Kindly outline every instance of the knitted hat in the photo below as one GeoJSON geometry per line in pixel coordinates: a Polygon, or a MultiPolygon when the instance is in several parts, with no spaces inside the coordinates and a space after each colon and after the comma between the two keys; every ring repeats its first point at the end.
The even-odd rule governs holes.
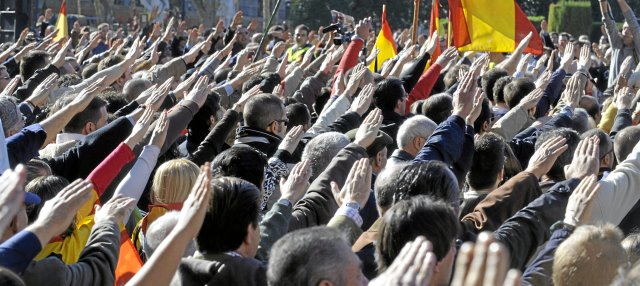
{"type": "MultiPolygon", "coordinates": [[[[366,150],[367,154],[370,158],[374,157],[383,149],[388,146],[393,144],[393,139],[389,135],[382,131],[379,131],[374,141],[366,150]]],[[[358,129],[353,129],[345,134],[349,139],[352,143],[355,139],[356,135],[358,129]]]]}
{"type": "Polygon", "coordinates": [[[5,132],[15,126],[19,122],[21,114],[18,113],[17,108],[16,100],[10,97],[0,97],[0,118],[2,121],[2,126],[5,132]]]}

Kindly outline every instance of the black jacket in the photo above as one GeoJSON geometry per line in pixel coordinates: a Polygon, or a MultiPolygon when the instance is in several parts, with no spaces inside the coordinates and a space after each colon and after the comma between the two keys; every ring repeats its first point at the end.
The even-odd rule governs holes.
{"type": "Polygon", "coordinates": [[[180,264],[178,270],[170,285],[245,285],[249,286],[256,285],[267,285],[266,276],[266,265],[254,258],[236,257],[225,254],[217,254],[206,257],[206,259],[190,258],[184,258],[180,264]]]}
{"type": "Polygon", "coordinates": [[[257,150],[267,155],[267,159],[273,156],[277,150],[279,145],[282,140],[279,136],[269,132],[248,127],[243,126],[237,129],[237,134],[234,142],[234,146],[239,145],[246,145],[252,147],[257,150]]]}

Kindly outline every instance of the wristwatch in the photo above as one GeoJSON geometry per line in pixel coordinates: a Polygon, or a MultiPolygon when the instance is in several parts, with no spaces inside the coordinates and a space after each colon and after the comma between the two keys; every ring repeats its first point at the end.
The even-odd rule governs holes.
{"type": "Polygon", "coordinates": [[[354,209],[358,211],[360,210],[360,207],[358,203],[356,202],[348,202],[344,205],[350,208],[354,209]]]}
{"type": "Polygon", "coordinates": [[[284,205],[285,206],[291,207],[292,206],[292,202],[288,199],[286,198],[282,198],[280,199],[279,199],[277,203],[280,204],[284,205]]]}

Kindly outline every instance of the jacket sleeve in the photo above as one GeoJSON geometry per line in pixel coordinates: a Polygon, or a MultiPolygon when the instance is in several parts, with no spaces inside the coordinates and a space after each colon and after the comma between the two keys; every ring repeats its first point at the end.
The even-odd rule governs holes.
{"type": "Polygon", "coordinates": [[[112,286],[115,282],[115,277],[114,273],[118,261],[120,241],[120,236],[118,226],[111,222],[103,222],[94,225],[87,244],[83,250],[77,263],[67,265],[59,259],[54,257],[49,257],[39,261],[31,263],[22,276],[27,285],[55,285],[82,286],[86,285],[95,286],[112,286]]]}
{"type": "Polygon", "coordinates": [[[94,186],[95,191],[97,192],[99,196],[103,193],[119,173],[121,169],[135,158],[135,155],[129,146],[124,143],[122,143],[110,154],[91,172],[87,178],[94,186]]]}
{"type": "Polygon", "coordinates": [[[556,250],[562,242],[568,238],[573,233],[566,229],[558,229],[552,233],[551,237],[543,249],[529,266],[525,270],[522,278],[523,278],[524,285],[547,286],[553,286],[552,275],[554,256],[556,250]]]}
{"type": "Polygon", "coordinates": [[[638,24],[638,21],[632,9],[629,10],[625,11],[624,10],[623,15],[630,29],[633,36],[634,47],[635,53],[636,55],[640,54],[640,24],[638,24]]]}
{"type": "Polygon", "coordinates": [[[127,117],[122,117],[110,123],[106,126],[88,135],[85,139],[62,155],[47,161],[54,174],[65,178],[71,182],[79,178],[85,178],[122,142],[128,137],[133,127],[133,125],[127,117]]]}
{"type": "MultiPolygon", "coordinates": [[[[131,169],[124,178],[118,185],[113,196],[120,195],[135,199],[136,203],[140,198],[146,186],[150,176],[156,165],[160,150],[156,145],[148,145],[144,147],[142,152],[131,169]]],[[[129,217],[128,213],[125,218],[129,217]]]]}
{"type": "Polygon", "coordinates": [[[297,100],[297,101],[306,105],[310,112],[314,109],[312,106],[321,92],[322,87],[325,85],[329,77],[321,71],[319,71],[313,76],[306,79],[302,84],[299,89],[294,92],[293,98],[297,100]]]}
{"type": "Polygon", "coordinates": [[[339,118],[330,125],[329,125],[327,129],[330,133],[331,131],[335,132],[346,133],[353,129],[357,128],[361,125],[363,120],[361,116],[356,112],[348,112],[339,117],[339,118]]]}
{"type": "Polygon", "coordinates": [[[225,113],[222,119],[218,122],[205,139],[198,147],[196,151],[187,158],[199,166],[204,164],[205,162],[212,161],[214,157],[221,153],[227,137],[233,130],[239,121],[240,119],[240,114],[233,109],[229,109],[225,113]]]}
{"type": "Polygon", "coordinates": [[[292,209],[290,206],[286,206],[282,204],[276,203],[269,212],[268,212],[260,223],[260,243],[257,250],[256,259],[263,261],[268,261],[270,250],[274,243],[283,236],[288,233],[288,227],[291,219],[292,209]]]}
{"type": "Polygon", "coordinates": [[[345,234],[350,246],[353,245],[356,241],[362,234],[363,232],[362,230],[353,219],[343,215],[336,215],[331,219],[327,225],[328,227],[335,228],[345,234]]]}
{"type": "Polygon", "coordinates": [[[339,64],[334,76],[334,83],[332,89],[332,96],[336,89],[336,82],[335,80],[339,74],[347,71],[356,66],[358,62],[358,56],[360,51],[364,45],[364,41],[361,39],[353,39],[349,44],[339,64]]]}
{"type": "Polygon", "coordinates": [[[294,96],[294,94],[297,89],[300,85],[304,78],[304,72],[301,68],[297,67],[290,73],[290,74],[285,77],[284,82],[284,96],[288,98],[294,96]]]}
{"type": "Polygon", "coordinates": [[[178,57],[167,63],[163,65],[157,67],[152,73],[152,78],[151,80],[153,83],[160,84],[164,83],[166,80],[173,76],[175,80],[179,80],[180,76],[187,72],[187,65],[181,57],[178,57]]]}
{"type": "Polygon", "coordinates": [[[535,118],[539,118],[545,116],[549,112],[551,105],[555,103],[561,93],[563,85],[563,80],[566,76],[566,72],[562,69],[557,69],[559,70],[554,71],[549,84],[545,90],[543,96],[539,101],[536,107],[535,118]]]}
{"type": "Polygon", "coordinates": [[[37,70],[34,75],[25,81],[23,85],[17,88],[13,95],[15,97],[22,101],[26,100],[32,94],[36,87],[46,79],[49,75],[54,74],[59,74],[60,72],[58,68],[51,64],[42,69],[37,70]]]}
{"type": "Polygon", "coordinates": [[[303,228],[327,224],[333,216],[338,207],[331,190],[330,182],[332,181],[342,187],[353,164],[358,160],[366,156],[366,150],[362,147],[352,142],[339,152],[332,160],[328,167],[312,182],[305,195],[294,207],[292,220],[289,225],[289,231],[291,231],[303,228]]]}
{"type": "Polygon", "coordinates": [[[415,102],[419,100],[425,99],[429,97],[432,89],[439,77],[441,72],[442,68],[439,64],[434,63],[420,78],[413,89],[409,93],[406,103],[405,109],[407,114],[411,112],[411,105],[415,102]]]}
{"type": "Polygon", "coordinates": [[[564,219],[565,210],[571,191],[579,184],[580,180],[576,179],[572,179],[555,184],[550,190],[533,201],[500,226],[494,233],[496,240],[504,244],[509,251],[511,262],[509,268],[523,269],[526,263],[535,253],[538,247],[544,243],[549,237],[549,228],[557,221],[564,219]]]}
{"type": "Polygon", "coordinates": [[[602,130],[607,133],[611,133],[610,132],[613,126],[617,112],[617,108],[614,104],[610,104],[603,114],[601,121],[598,126],[598,128],[602,129],[602,130]]]}
{"type": "Polygon", "coordinates": [[[6,145],[10,167],[14,168],[21,163],[25,164],[33,158],[38,156],[38,152],[46,139],[47,135],[44,129],[38,124],[34,124],[24,128],[18,133],[6,138],[6,145]]]}
{"type": "Polygon", "coordinates": [[[630,109],[619,109],[617,112],[613,125],[611,129],[610,136],[612,139],[616,136],[618,132],[622,131],[625,128],[632,125],[632,113],[630,109]]]}
{"type": "Polygon", "coordinates": [[[410,93],[413,89],[423,73],[430,58],[430,56],[428,53],[424,53],[415,61],[408,68],[404,69],[400,76],[402,82],[406,92],[410,93]]]}
{"type": "Polygon", "coordinates": [[[428,140],[424,147],[420,151],[414,160],[416,162],[434,160],[442,161],[447,164],[451,164],[460,158],[464,141],[465,120],[455,115],[452,115],[446,120],[440,123],[428,140]]]}
{"type": "Polygon", "coordinates": [[[183,131],[199,110],[199,106],[195,102],[188,100],[184,100],[179,104],[177,105],[169,111],[167,116],[168,120],[168,129],[165,141],[160,154],[164,154],[177,139],[180,135],[181,131],[183,131]]]}
{"type": "Polygon", "coordinates": [[[475,208],[472,212],[463,217],[461,221],[469,221],[473,223],[478,233],[484,231],[494,231],[499,228],[501,224],[519,210],[527,205],[542,194],[537,179],[533,174],[526,172],[521,172],[510,179],[497,189],[488,194],[475,208]]]}
{"type": "Polygon", "coordinates": [[[530,117],[527,110],[525,110],[521,107],[517,107],[512,109],[499,119],[491,128],[491,132],[498,134],[506,140],[510,140],[524,128],[522,127],[528,126],[529,120],[530,122],[530,117]]]}
{"type": "Polygon", "coordinates": [[[637,187],[640,186],[640,144],[637,144],[627,158],[620,164],[605,178],[600,181],[600,190],[597,196],[593,210],[591,221],[593,223],[610,223],[618,225],[640,198],[640,192],[637,191],[637,187]]]}
{"type": "Polygon", "coordinates": [[[311,128],[306,132],[312,134],[319,134],[325,132],[330,125],[338,118],[343,114],[347,112],[351,104],[347,96],[340,96],[335,98],[333,102],[327,107],[323,111],[320,115],[317,120],[311,128]]]}
{"type": "MultiPolygon", "coordinates": [[[[610,17],[611,16],[607,13],[603,15],[602,21],[604,25],[608,38],[612,48],[616,48],[621,49],[623,46],[623,42],[622,37],[617,27],[615,21],[610,17]]],[[[612,64],[614,64],[613,61],[612,64]]]]}
{"type": "Polygon", "coordinates": [[[38,238],[35,234],[24,230],[14,235],[6,241],[0,244],[0,266],[4,267],[18,274],[22,273],[28,266],[31,261],[35,258],[42,248],[42,247],[38,238]]]}
{"type": "Polygon", "coordinates": [[[266,58],[266,61],[262,69],[261,73],[271,73],[276,72],[277,69],[279,64],[277,59],[273,56],[270,56],[266,58]]]}

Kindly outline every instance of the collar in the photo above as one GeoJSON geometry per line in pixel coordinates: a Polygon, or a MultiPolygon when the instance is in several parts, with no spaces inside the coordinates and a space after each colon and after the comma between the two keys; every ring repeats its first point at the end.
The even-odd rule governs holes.
{"type": "Polygon", "coordinates": [[[64,143],[70,141],[82,141],[87,136],[77,133],[60,133],[56,135],[56,144],[59,144],[64,143]]]}
{"type": "Polygon", "coordinates": [[[256,129],[244,126],[237,128],[237,133],[234,144],[248,143],[251,142],[274,143],[278,144],[283,140],[279,136],[270,132],[256,129]]]}
{"type": "Polygon", "coordinates": [[[402,161],[409,161],[414,159],[414,156],[413,156],[409,153],[405,151],[400,149],[396,149],[392,154],[391,157],[398,159],[402,161]]]}

